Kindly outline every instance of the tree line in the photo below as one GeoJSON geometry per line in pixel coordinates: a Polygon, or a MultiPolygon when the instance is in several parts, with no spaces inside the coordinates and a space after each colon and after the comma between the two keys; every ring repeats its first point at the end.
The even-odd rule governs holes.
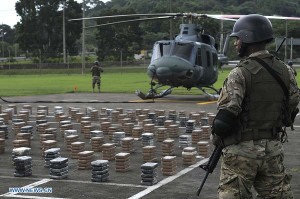
{"type": "MultiPolygon", "coordinates": [[[[63,15],[65,19],[66,48],[69,55],[77,55],[81,53],[82,49],[82,21],[68,21],[71,19],[83,17],[83,5],[74,0],[53,0],[49,1],[41,0],[18,0],[15,5],[16,12],[21,18],[19,22],[13,27],[3,24],[2,31],[6,33],[2,35],[2,46],[0,55],[9,56],[17,56],[21,52],[27,56],[34,57],[41,57],[45,63],[50,58],[61,57],[63,52],[63,15]]],[[[265,15],[300,16],[299,0],[208,0],[204,1],[194,0],[112,0],[105,3],[99,0],[85,0],[85,13],[86,17],[93,17],[109,15],[143,13],[178,13],[187,12],[209,14],[244,14],[257,13],[265,15]]],[[[134,53],[138,53],[142,50],[151,50],[153,43],[158,40],[173,38],[179,32],[179,25],[185,19],[173,19],[171,23],[170,20],[162,20],[123,24],[93,28],[87,28],[85,36],[86,50],[97,54],[98,60],[119,60],[122,55],[124,59],[128,58],[132,58],[134,53]]],[[[194,22],[199,24],[207,34],[211,34],[218,41],[220,37],[220,21],[212,19],[196,20],[194,22]]],[[[293,21],[288,23],[288,37],[296,37],[300,35],[299,22],[293,21]]],[[[272,21],[276,37],[285,35],[285,23],[278,21],[272,21]]],[[[108,22],[112,22],[121,19],[112,19],[106,20],[94,19],[92,20],[86,20],[85,25],[87,27],[108,22]]],[[[223,31],[228,33],[232,30],[233,22],[225,22],[223,31]]]]}

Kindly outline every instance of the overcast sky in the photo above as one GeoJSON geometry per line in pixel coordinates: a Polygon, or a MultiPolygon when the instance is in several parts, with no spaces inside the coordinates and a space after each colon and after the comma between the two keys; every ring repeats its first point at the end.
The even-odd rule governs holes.
{"type": "MultiPolygon", "coordinates": [[[[21,19],[19,18],[21,17],[17,16],[15,9],[15,3],[18,1],[16,0],[0,0],[0,23],[2,24],[6,24],[12,27],[21,19]]],[[[75,0],[80,3],[83,1],[81,0],[75,0]]],[[[101,0],[104,2],[110,1],[108,0],[101,0]]]]}

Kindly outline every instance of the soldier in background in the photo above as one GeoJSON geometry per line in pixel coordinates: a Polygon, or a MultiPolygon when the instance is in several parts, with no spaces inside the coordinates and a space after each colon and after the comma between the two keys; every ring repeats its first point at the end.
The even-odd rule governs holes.
{"type": "Polygon", "coordinates": [[[237,20],[233,28],[233,32],[230,36],[236,39],[234,44],[239,56],[243,58],[236,67],[230,73],[224,83],[218,101],[218,112],[212,125],[213,139],[213,144],[222,144],[223,148],[222,153],[221,173],[218,191],[219,199],[252,199],[252,187],[256,190],[257,198],[292,199],[293,195],[290,184],[291,176],[287,173],[283,163],[284,153],[282,142],[286,134],[284,126],[289,126],[286,121],[291,118],[294,119],[297,113],[297,108],[300,98],[299,89],[292,69],[266,50],[265,51],[266,44],[273,40],[273,32],[271,22],[264,16],[254,14],[245,16],[237,20]],[[287,89],[283,89],[282,84],[272,76],[270,72],[262,66],[267,64],[275,72],[284,84],[287,89]],[[285,114],[289,109],[292,114],[285,114]],[[266,63],[261,64],[261,60],[266,63]]]}
{"type": "Polygon", "coordinates": [[[103,72],[103,68],[100,65],[98,61],[95,61],[93,67],[92,65],[90,72],[91,70],[92,76],[92,86],[93,92],[94,94],[95,84],[97,84],[98,92],[100,93],[101,77],[101,73],[103,72]]]}

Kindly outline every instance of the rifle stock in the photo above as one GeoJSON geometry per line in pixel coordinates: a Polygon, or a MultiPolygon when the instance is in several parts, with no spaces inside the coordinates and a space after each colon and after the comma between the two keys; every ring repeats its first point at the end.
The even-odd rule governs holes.
{"type": "Polygon", "coordinates": [[[202,189],[205,183],[207,178],[208,178],[209,173],[211,173],[213,172],[215,168],[218,163],[219,159],[220,159],[223,147],[221,145],[217,145],[214,150],[208,161],[208,163],[204,165],[200,165],[199,167],[206,171],[205,177],[204,177],[200,186],[197,192],[197,196],[199,196],[202,189]]]}

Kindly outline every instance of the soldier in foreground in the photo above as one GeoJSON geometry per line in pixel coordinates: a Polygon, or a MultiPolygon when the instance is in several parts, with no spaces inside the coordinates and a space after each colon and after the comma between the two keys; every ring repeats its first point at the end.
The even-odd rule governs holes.
{"type": "Polygon", "coordinates": [[[235,23],[232,34],[230,36],[236,39],[234,44],[239,56],[244,58],[230,73],[224,83],[218,102],[218,112],[212,126],[213,130],[213,143],[224,147],[222,151],[222,157],[220,183],[218,189],[219,199],[252,199],[252,186],[257,193],[257,198],[272,199],[293,199],[293,193],[290,184],[291,176],[287,174],[283,162],[284,153],[282,144],[285,140],[287,135],[284,127],[291,126],[297,113],[300,96],[298,87],[295,78],[294,71],[277,58],[265,50],[266,44],[273,40],[273,35],[272,24],[266,17],[254,14],[242,17],[235,23]]]}
{"type": "Polygon", "coordinates": [[[92,86],[93,92],[94,94],[95,84],[97,84],[98,92],[100,93],[101,78],[101,74],[103,71],[102,67],[100,66],[98,61],[95,61],[93,67],[92,65],[90,72],[91,70],[92,76],[92,86]]]}

